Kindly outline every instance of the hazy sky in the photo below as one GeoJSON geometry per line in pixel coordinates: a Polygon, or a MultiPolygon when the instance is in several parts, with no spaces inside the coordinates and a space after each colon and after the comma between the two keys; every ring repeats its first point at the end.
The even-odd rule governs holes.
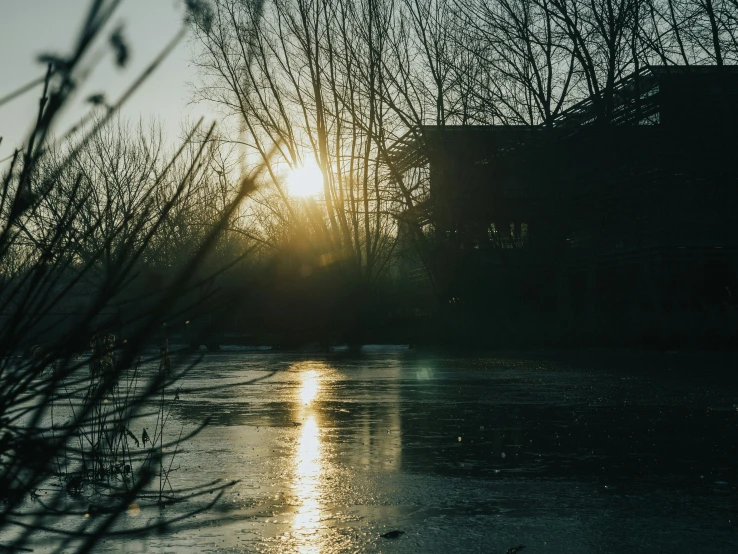
{"type": "MultiPolygon", "coordinates": [[[[74,39],[91,0],[0,0],[2,15],[0,19],[0,98],[43,74],[46,68],[37,62],[38,55],[47,52],[65,54],[71,51],[74,39]]],[[[125,69],[115,68],[112,54],[107,54],[78,95],[76,105],[70,106],[56,130],[59,135],[74,124],[83,114],[84,99],[97,92],[104,92],[110,101],[116,100],[124,89],[179,30],[184,16],[182,0],[123,0],[112,23],[124,23],[126,37],[131,48],[131,60],[125,69]]],[[[187,106],[191,96],[191,86],[197,79],[196,71],[189,63],[191,47],[186,39],[137,92],[124,109],[122,114],[133,119],[159,117],[169,140],[174,141],[179,135],[183,118],[214,117],[205,106],[187,106]]],[[[13,149],[22,143],[35,118],[41,86],[0,107],[0,136],[4,137],[0,150],[0,160],[11,154],[13,149]]]]}

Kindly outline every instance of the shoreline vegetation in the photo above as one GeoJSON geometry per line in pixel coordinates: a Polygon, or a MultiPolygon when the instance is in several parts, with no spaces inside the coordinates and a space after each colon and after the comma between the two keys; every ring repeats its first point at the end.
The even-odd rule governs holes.
{"type": "MultiPolygon", "coordinates": [[[[126,67],[131,52],[122,27],[115,27],[117,0],[91,0],[73,49],[65,55],[41,53],[39,60],[46,70],[33,128],[24,146],[3,167],[0,176],[0,550],[27,551],[40,536],[52,537],[59,551],[91,552],[108,536],[162,531],[214,506],[232,483],[210,482],[179,487],[171,476],[181,444],[202,430],[208,421],[186,431],[167,429],[172,404],[178,401],[177,384],[198,362],[172,363],[165,341],[155,356],[143,357],[143,350],[183,298],[194,308],[201,300],[188,294],[224,270],[215,258],[228,220],[254,188],[255,174],[241,178],[203,229],[171,267],[166,288],[139,287],[141,269],[167,254],[167,231],[177,227],[176,217],[197,201],[208,181],[208,142],[215,126],[194,125],[178,150],[168,154],[156,129],[135,134],[117,119],[118,110],[185,36],[188,22],[153,59],[114,103],[101,94],[88,98],[89,112],[75,129],[56,137],[59,116],[102,58],[95,50],[106,49],[120,69],[126,67]],[[155,524],[143,519],[121,531],[121,517],[134,516],[148,503],[162,510],[170,503],[198,499],[205,501],[170,517],[163,510],[155,524]],[[121,318],[120,306],[135,302],[139,309],[121,318]],[[125,338],[116,333],[123,325],[130,329],[125,338]],[[26,357],[11,356],[19,350],[28,352],[26,357]]],[[[2,105],[12,100],[14,93],[1,98],[2,105]]],[[[187,17],[202,15],[194,8],[187,17]]]]}

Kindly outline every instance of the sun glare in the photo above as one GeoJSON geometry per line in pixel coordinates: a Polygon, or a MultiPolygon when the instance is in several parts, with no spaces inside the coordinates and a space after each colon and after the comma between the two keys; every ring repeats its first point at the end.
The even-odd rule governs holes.
{"type": "Polygon", "coordinates": [[[309,404],[315,397],[320,387],[319,388],[318,373],[314,370],[309,370],[303,374],[303,380],[300,395],[301,399],[304,404],[309,404]]]}
{"type": "Polygon", "coordinates": [[[309,160],[301,167],[297,167],[291,171],[287,176],[287,183],[289,194],[294,197],[299,197],[304,198],[321,195],[323,191],[323,176],[320,168],[314,160],[309,160]]]}

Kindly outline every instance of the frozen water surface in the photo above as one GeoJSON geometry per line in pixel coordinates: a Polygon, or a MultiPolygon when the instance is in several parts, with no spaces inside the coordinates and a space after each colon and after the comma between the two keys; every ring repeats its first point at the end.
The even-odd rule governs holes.
{"type": "MultiPolygon", "coordinates": [[[[372,349],[357,355],[338,353],[323,355],[231,352],[208,355],[196,371],[181,384],[183,390],[172,415],[175,434],[182,424],[187,431],[209,417],[211,425],[181,446],[171,478],[177,488],[213,481],[235,481],[212,510],[145,538],[110,538],[96,549],[101,552],[263,552],[332,553],[336,552],[505,553],[510,546],[525,545],[524,553],[738,552],[738,445],[738,390],[734,355],[607,354],[553,355],[451,355],[413,351],[372,349]],[[392,529],[405,531],[398,539],[380,537],[392,529]],[[255,384],[242,384],[247,379],[266,377],[255,384]]],[[[160,509],[150,506],[123,518],[121,526],[153,523],[205,504],[206,498],[160,509]]],[[[51,544],[39,544],[37,551],[53,550],[51,544]]]]}

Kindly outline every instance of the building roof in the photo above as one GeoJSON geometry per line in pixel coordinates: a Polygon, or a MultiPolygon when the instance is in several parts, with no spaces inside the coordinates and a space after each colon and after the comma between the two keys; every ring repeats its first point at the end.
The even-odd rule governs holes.
{"type": "MultiPolygon", "coordinates": [[[[690,128],[698,125],[730,127],[738,124],[738,66],[648,66],[618,81],[614,85],[612,110],[608,123],[610,127],[679,126],[690,128]]],[[[556,117],[552,127],[515,125],[447,125],[443,126],[425,125],[412,128],[392,145],[388,153],[388,160],[396,172],[402,173],[413,167],[419,167],[440,151],[482,156],[489,159],[546,141],[569,137],[597,123],[600,108],[595,98],[589,98],[570,107],[556,117]]]]}
{"type": "MultiPolygon", "coordinates": [[[[686,107],[705,108],[701,103],[709,97],[710,108],[715,109],[715,99],[719,97],[718,104],[724,104],[732,111],[738,110],[738,66],[645,66],[638,71],[616,82],[613,88],[613,105],[609,123],[613,125],[650,125],[663,123],[662,113],[665,104],[679,105],[683,116],[686,107]]],[[[602,91],[597,98],[589,98],[578,103],[560,113],[554,120],[554,127],[572,128],[590,125],[597,121],[598,111],[597,100],[605,95],[602,91]]]]}

